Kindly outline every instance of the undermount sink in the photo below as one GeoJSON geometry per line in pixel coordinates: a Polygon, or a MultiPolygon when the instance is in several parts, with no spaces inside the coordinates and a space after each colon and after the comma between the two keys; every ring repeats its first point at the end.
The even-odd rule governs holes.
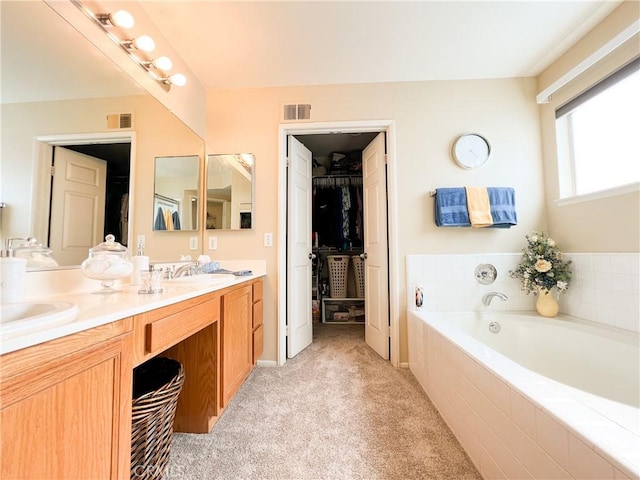
{"type": "Polygon", "coordinates": [[[219,273],[212,273],[210,274],[202,274],[185,276],[177,277],[170,279],[166,279],[165,282],[172,283],[204,283],[213,284],[226,282],[232,280],[236,278],[233,274],[219,273]]]}
{"type": "Polygon", "coordinates": [[[76,318],[78,311],[78,307],[73,303],[61,301],[40,302],[35,301],[6,304],[1,306],[0,325],[0,335],[3,339],[36,331],[46,328],[66,323],[76,318]]]}

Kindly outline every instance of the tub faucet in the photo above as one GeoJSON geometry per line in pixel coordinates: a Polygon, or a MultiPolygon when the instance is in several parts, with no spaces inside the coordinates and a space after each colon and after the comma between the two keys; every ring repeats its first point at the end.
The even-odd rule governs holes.
{"type": "Polygon", "coordinates": [[[482,300],[483,304],[487,306],[490,305],[491,301],[493,297],[497,297],[499,298],[503,301],[507,301],[508,297],[504,294],[499,292],[489,292],[482,297],[482,300]]]}

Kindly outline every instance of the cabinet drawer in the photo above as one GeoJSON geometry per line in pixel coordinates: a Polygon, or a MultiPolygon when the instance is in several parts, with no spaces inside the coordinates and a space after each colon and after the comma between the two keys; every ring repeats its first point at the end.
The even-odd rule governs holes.
{"type": "Polygon", "coordinates": [[[253,302],[261,301],[263,297],[263,283],[262,279],[259,279],[252,284],[253,288],[252,295],[253,293],[253,302]]]}
{"type": "Polygon", "coordinates": [[[263,301],[258,301],[253,304],[252,327],[252,329],[255,329],[263,324],[263,301]]]}
{"type": "Polygon", "coordinates": [[[263,352],[263,329],[265,328],[261,325],[253,331],[253,364],[255,365],[261,356],[263,352]]]}
{"type": "Polygon", "coordinates": [[[174,345],[180,341],[188,337],[210,324],[216,321],[219,317],[220,304],[219,297],[217,296],[209,300],[196,306],[171,314],[150,323],[146,325],[145,344],[145,352],[153,354],[158,353],[174,345]]]}

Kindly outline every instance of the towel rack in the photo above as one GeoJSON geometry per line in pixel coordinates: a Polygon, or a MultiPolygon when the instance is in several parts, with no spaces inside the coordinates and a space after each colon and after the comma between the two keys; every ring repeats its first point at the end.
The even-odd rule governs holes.
{"type": "Polygon", "coordinates": [[[431,190],[430,192],[429,190],[429,195],[432,197],[436,196],[436,192],[437,193],[435,190],[431,190]]]}

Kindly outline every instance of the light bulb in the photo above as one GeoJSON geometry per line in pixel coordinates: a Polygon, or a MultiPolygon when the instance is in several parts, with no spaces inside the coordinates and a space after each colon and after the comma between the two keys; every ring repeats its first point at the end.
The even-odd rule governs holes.
{"type": "Polygon", "coordinates": [[[155,42],[149,35],[143,35],[133,40],[133,45],[137,48],[143,51],[148,52],[152,52],[155,48],[155,42]]]}
{"type": "Polygon", "coordinates": [[[161,56],[156,59],[152,62],[155,67],[160,70],[167,71],[171,69],[172,67],[172,62],[169,58],[165,56],[161,56]]]}
{"type": "Polygon", "coordinates": [[[110,19],[114,26],[116,26],[127,29],[132,28],[135,24],[134,18],[128,11],[124,10],[119,10],[114,13],[110,15],[110,19]]]}
{"type": "Polygon", "coordinates": [[[187,82],[186,78],[183,74],[179,73],[172,75],[169,79],[171,83],[177,86],[184,86],[187,82]]]}

